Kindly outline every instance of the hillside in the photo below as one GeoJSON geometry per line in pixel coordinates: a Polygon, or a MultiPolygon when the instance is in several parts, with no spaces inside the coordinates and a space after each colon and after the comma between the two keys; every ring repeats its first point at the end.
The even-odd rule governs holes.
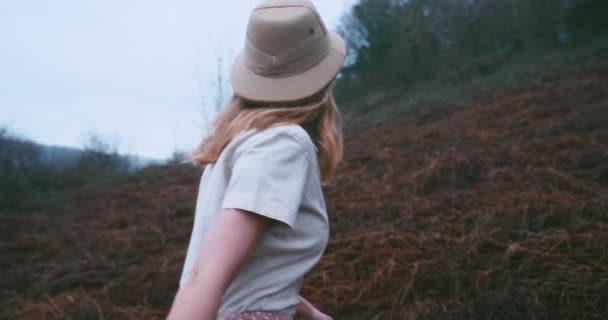
{"type": "MultiPolygon", "coordinates": [[[[303,294],[338,319],[602,319],[608,314],[608,110],[608,63],[559,78],[547,79],[520,89],[496,92],[463,107],[445,105],[431,109],[422,107],[383,124],[363,123],[345,133],[345,158],[335,179],[324,189],[332,222],[330,242],[321,263],[307,276],[303,294]]],[[[66,202],[0,218],[0,319],[161,319],[166,315],[176,289],[192,224],[193,209],[201,170],[183,166],[165,167],[159,166],[146,169],[112,188],[83,187],[66,202]]]]}

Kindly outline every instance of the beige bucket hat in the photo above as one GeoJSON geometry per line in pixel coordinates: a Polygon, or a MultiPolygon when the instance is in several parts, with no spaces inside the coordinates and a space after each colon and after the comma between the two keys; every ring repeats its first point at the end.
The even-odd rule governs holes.
{"type": "Polygon", "coordinates": [[[342,67],[346,52],[346,43],[337,33],[328,31],[313,3],[307,0],[266,0],[254,9],[249,18],[245,47],[238,55],[233,63],[230,78],[234,93],[248,101],[273,103],[300,100],[312,96],[330,83],[342,67]]]}

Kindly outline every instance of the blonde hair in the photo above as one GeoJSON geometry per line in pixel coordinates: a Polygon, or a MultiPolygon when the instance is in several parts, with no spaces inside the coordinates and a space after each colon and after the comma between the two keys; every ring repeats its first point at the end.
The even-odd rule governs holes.
{"type": "Polygon", "coordinates": [[[307,131],[318,150],[317,155],[321,171],[322,180],[326,181],[333,175],[342,156],[342,130],[340,113],[334,99],[331,86],[328,86],[312,97],[302,101],[278,104],[255,104],[235,95],[213,123],[211,130],[189,158],[192,162],[203,165],[215,162],[223,150],[238,133],[251,129],[262,129],[284,124],[299,124],[307,131]]]}

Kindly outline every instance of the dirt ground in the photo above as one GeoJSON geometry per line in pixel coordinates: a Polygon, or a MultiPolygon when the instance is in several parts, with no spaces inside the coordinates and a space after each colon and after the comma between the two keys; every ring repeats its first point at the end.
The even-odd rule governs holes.
{"type": "MultiPolygon", "coordinates": [[[[319,265],[307,276],[302,294],[338,319],[608,319],[608,64],[563,78],[540,82],[516,91],[495,93],[467,107],[445,106],[419,109],[408,115],[384,124],[365,124],[345,133],[345,157],[336,177],[324,188],[331,220],[331,240],[319,265]]],[[[147,168],[143,173],[105,190],[85,185],[71,200],[54,207],[35,207],[0,219],[0,319],[162,319],[166,315],[177,286],[192,225],[193,211],[201,170],[183,166],[147,168]]]]}

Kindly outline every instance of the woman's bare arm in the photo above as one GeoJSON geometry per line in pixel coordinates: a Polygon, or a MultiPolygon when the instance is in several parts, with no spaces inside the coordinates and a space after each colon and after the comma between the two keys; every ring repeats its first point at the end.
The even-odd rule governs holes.
{"type": "Polygon", "coordinates": [[[179,289],[168,317],[169,320],[210,319],[215,319],[224,293],[254,248],[268,224],[270,219],[257,214],[238,209],[225,209],[218,216],[205,238],[192,271],[192,275],[184,285],[179,289]]]}
{"type": "Polygon", "coordinates": [[[296,313],[305,317],[305,319],[314,320],[333,320],[331,317],[323,313],[316,308],[308,301],[301,296],[299,296],[299,303],[296,307],[296,313]]]}

